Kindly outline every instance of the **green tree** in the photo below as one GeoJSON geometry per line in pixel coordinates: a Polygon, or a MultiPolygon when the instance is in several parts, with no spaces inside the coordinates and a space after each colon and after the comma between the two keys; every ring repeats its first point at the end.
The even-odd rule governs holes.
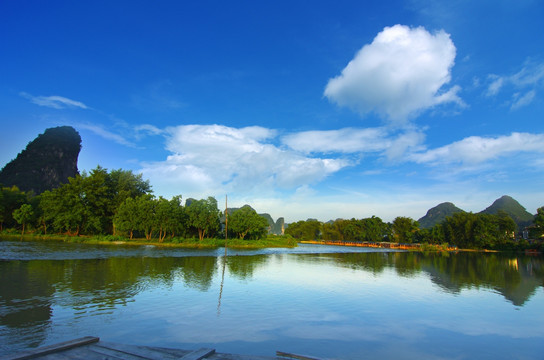
{"type": "Polygon", "coordinates": [[[208,197],[207,199],[195,200],[191,202],[189,206],[185,207],[187,212],[189,225],[195,228],[198,232],[199,240],[202,241],[204,237],[214,235],[220,227],[220,212],[219,212],[216,199],[212,197],[208,197]]]}
{"type": "Polygon", "coordinates": [[[380,242],[390,237],[390,227],[387,223],[383,222],[381,218],[375,216],[371,216],[373,217],[363,219],[361,220],[363,228],[364,233],[363,240],[371,242],[380,242]]]}
{"type": "Polygon", "coordinates": [[[151,187],[148,180],[143,180],[142,174],[135,174],[129,170],[117,169],[119,170],[112,170],[107,176],[105,183],[107,190],[108,197],[107,220],[107,225],[112,227],[111,231],[115,236],[116,230],[116,226],[113,219],[119,207],[129,198],[136,198],[143,195],[152,193],[151,187]]]}
{"type": "Polygon", "coordinates": [[[537,209],[537,213],[534,219],[534,225],[536,226],[544,229],[544,207],[541,207],[537,209]]]}
{"type": "Polygon", "coordinates": [[[335,222],[331,222],[325,223],[322,226],[322,239],[325,240],[343,240],[343,238],[341,234],[334,225],[340,220],[336,220],[335,222]]]}
{"type": "Polygon", "coordinates": [[[394,219],[391,227],[394,241],[401,243],[412,243],[416,238],[416,233],[419,228],[418,222],[408,217],[398,217],[394,219]]]}
{"type": "Polygon", "coordinates": [[[114,226],[117,230],[122,231],[126,231],[129,233],[129,237],[132,241],[134,232],[139,226],[139,220],[138,205],[137,200],[129,196],[118,208],[116,213],[114,217],[114,226]]]}
{"type": "Polygon", "coordinates": [[[170,217],[169,222],[168,228],[170,232],[172,238],[178,234],[183,235],[187,232],[188,228],[188,217],[186,213],[185,209],[182,204],[182,199],[181,195],[177,195],[170,200],[170,204],[172,212],[172,216],[170,217]]]}
{"type": "Polygon", "coordinates": [[[163,197],[159,197],[155,202],[155,225],[159,232],[159,242],[163,242],[168,232],[172,232],[171,228],[173,224],[174,212],[173,204],[169,201],[163,197]]]}
{"type": "Polygon", "coordinates": [[[108,175],[107,170],[99,166],[92,170],[89,175],[83,174],[80,178],[81,184],[79,196],[82,202],[84,210],[83,231],[88,234],[103,234],[109,232],[113,218],[113,213],[110,212],[111,208],[111,197],[108,186],[108,175]]]}
{"type": "Polygon", "coordinates": [[[459,212],[447,217],[443,224],[445,241],[463,248],[469,248],[474,247],[473,242],[473,230],[477,215],[471,213],[459,212]]]}
{"type": "Polygon", "coordinates": [[[344,236],[344,240],[349,241],[364,241],[365,236],[364,225],[362,221],[352,218],[351,220],[347,220],[343,232],[344,236]]]}
{"type": "Polygon", "coordinates": [[[248,206],[245,206],[233,212],[229,217],[229,229],[233,232],[237,234],[240,239],[248,238],[251,239],[259,239],[265,236],[269,225],[266,219],[257,214],[255,210],[248,206]]]}
{"type": "Polygon", "coordinates": [[[500,233],[502,240],[509,240],[515,238],[515,234],[517,227],[515,222],[504,210],[499,210],[496,215],[497,219],[499,235],[500,233]]]}
{"type": "Polygon", "coordinates": [[[504,213],[499,212],[497,215],[486,214],[482,213],[477,214],[469,213],[456,213],[452,216],[446,218],[442,225],[444,236],[444,240],[448,243],[456,245],[462,248],[486,248],[490,249],[502,246],[512,239],[516,226],[512,219],[504,213]]]}
{"type": "Polygon", "coordinates": [[[534,227],[532,231],[531,230],[531,235],[535,237],[542,237],[544,234],[544,207],[541,207],[537,209],[537,214],[535,215],[534,222],[534,227]]]}
{"type": "Polygon", "coordinates": [[[304,240],[315,240],[319,239],[321,235],[322,223],[314,219],[310,219],[306,221],[297,221],[299,222],[289,224],[285,230],[285,234],[292,235],[295,239],[304,240]]]}
{"type": "Polygon", "coordinates": [[[137,225],[137,229],[143,232],[147,240],[151,239],[156,226],[155,215],[156,202],[152,195],[143,195],[136,198],[137,217],[138,221],[137,225]]]}
{"type": "Polygon", "coordinates": [[[83,227],[85,216],[85,208],[83,200],[82,187],[82,179],[79,175],[74,178],[69,178],[67,183],[52,191],[46,191],[41,194],[40,206],[43,212],[44,221],[51,224],[55,231],[60,232],[66,232],[68,235],[77,236],[83,227]]]}
{"type": "MultiPolygon", "coordinates": [[[[41,195],[40,208],[41,212],[40,219],[45,231],[49,222],[56,231],[65,232],[71,235],[77,235],[81,233],[92,234],[98,234],[115,233],[114,218],[118,208],[129,198],[139,197],[150,191],[149,183],[142,180],[141,175],[135,175],[130,171],[116,170],[108,173],[107,169],[98,166],[87,174],[86,172],[69,179],[67,183],[49,192],[45,192],[41,195]]],[[[127,217],[123,215],[123,222],[127,217]]]]}
{"type": "Polygon", "coordinates": [[[28,194],[20,190],[15,186],[10,187],[2,187],[0,194],[0,232],[5,225],[8,228],[14,227],[17,223],[13,217],[13,211],[19,208],[24,204],[28,202],[28,194]]]}
{"type": "Polygon", "coordinates": [[[498,239],[498,224],[497,217],[493,215],[485,214],[476,214],[471,231],[472,235],[472,247],[481,248],[492,248],[496,243],[498,239]]]}
{"type": "Polygon", "coordinates": [[[24,235],[25,230],[25,226],[28,222],[32,220],[33,215],[32,206],[29,204],[24,204],[18,209],[14,210],[13,214],[13,218],[21,225],[22,225],[22,234],[24,235]]]}

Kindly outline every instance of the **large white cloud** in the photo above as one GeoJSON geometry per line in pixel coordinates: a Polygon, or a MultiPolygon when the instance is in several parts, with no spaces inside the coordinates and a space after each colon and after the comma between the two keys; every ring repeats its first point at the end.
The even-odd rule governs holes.
{"type": "Polygon", "coordinates": [[[456,142],[434,149],[411,155],[412,160],[418,163],[437,164],[445,164],[458,163],[471,165],[472,164],[477,164],[492,160],[519,152],[544,153],[544,134],[519,133],[515,132],[510,135],[494,137],[488,137],[472,136],[456,142]]]}
{"type": "Polygon", "coordinates": [[[455,86],[448,89],[443,88],[451,79],[451,69],[454,64],[456,49],[449,35],[443,31],[432,34],[422,27],[412,28],[400,25],[385,28],[376,36],[372,43],[364,46],[342,71],[341,75],[329,80],[324,93],[327,98],[341,106],[347,106],[362,114],[375,112],[396,123],[401,123],[420,112],[436,105],[449,102],[464,103],[457,95],[459,87],[455,86]]]}
{"type": "MultiPolygon", "coordinates": [[[[176,194],[198,198],[228,194],[230,206],[239,206],[248,203],[260,211],[269,213],[275,218],[283,215],[289,222],[314,217],[324,221],[338,217],[365,217],[376,215],[388,221],[399,215],[419,218],[430,207],[442,201],[465,201],[469,198],[483,198],[487,201],[502,195],[503,190],[497,192],[487,188],[488,177],[496,178],[497,172],[508,171],[521,155],[526,159],[538,158],[544,151],[544,134],[515,133],[493,137],[472,136],[438,148],[424,150],[425,133],[414,130],[396,130],[386,127],[364,129],[358,128],[347,128],[325,131],[310,131],[280,135],[276,130],[260,127],[233,128],[219,125],[185,125],[160,130],[166,138],[166,148],[170,153],[166,160],[145,164],[141,170],[145,178],[150,180],[157,195],[169,197],[176,194]],[[440,183],[428,182],[427,176],[436,176],[435,172],[428,174],[423,167],[407,168],[419,174],[412,182],[405,168],[410,163],[422,164],[443,174],[443,169],[477,172],[477,179],[468,180],[454,171],[446,171],[440,183]],[[358,158],[359,171],[345,173],[350,177],[359,172],[361,177],[337,179],[325,183],[327,191],[315,185],[347,166],[356,165],[355,161],[346,160],[346,156],[358,158]],[[395,166],[376,166],[375,159],[395,160],[395,166]],[[401,176],[406,180],[402,185],[395,185],[392,178],[401,176]],[[373,170],[383,173],[367,181],[373,170]],[[493,173],[489,172],[489,164],[493,164],[493,173]]],[[[532,161],[523,164],[530,167],[543,166],[532,161]]],[[[535,200],[525,202],[535,209],[538,204],[535,200]]],[[[520,191],[507,193],[516,197],[523,195],[520,191]]],[[[479,208],[466,205],[466,209],[479,211],[479,208]]]]}
{"type": "Polygon", "coordinates": [[[236,191],[248,194],[257,192],[261,193],[265,192],[270,193],[277,189],[292,189],[319,181],[350,164],[346,159],[332,159],[306,156],[289,149],[281,149],[270,142],[278,136],[274,130],[256,126],[241,128],[235,128],[218,125],[186,125],[166,129],[167,139],[166,147],[172,154],[164,161],[145,164],[141,171],[161,193],[188,193],[192,196],[203,196],[207,194],[216,194],[223,191],[236,191]]]}

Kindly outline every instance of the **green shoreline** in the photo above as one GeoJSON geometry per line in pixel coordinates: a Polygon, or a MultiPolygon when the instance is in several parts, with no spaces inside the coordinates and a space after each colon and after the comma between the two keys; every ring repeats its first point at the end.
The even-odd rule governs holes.
{"type": "Polygon", "coordinates": [[[297,246],[297,241],[291,237],[279,236],[270,236],[264,239],[260,240],[220,239],[216,238],[206,238],[201,241],[197,239],[184,239],[178,238],[170,239],[166,239],[162,242],[143,239],[131,239],[115,236],[78,236],[58,235],[28,234],[0,233],[0,237],[24,241],[52,241],[98,245],[116,245],[139,246],[151,245],[159,247],[172,248],[209,249],[214,249],[224,247],[226,242],[228,248],[239,249],[287,248],[293,248],[297,246]]]}

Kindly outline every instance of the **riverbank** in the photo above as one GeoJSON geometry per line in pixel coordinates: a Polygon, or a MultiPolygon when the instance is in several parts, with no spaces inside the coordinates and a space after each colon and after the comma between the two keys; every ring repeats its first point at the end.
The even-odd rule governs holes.
{"type": "Polygon", "coordinates": [[[285,248],[293,248],[297,246],[296,240],[288,236],[270,235],[263,239],[256,240],[205,238],[201,241],[195,238],[175,238],[165,239],[162,243],[157,240],[137,239],[130,239],[118,236],[106,235],[108,236],[73,236],[53,234],[52,235],[34,234],[26,234],[2,233],[0,236],[14,240],[31,241],[56,241],[72,243],[78,243],[98,245],[121,245],[138,246],[151,245],[161,247],[203,249],[213,249],[227,246],[228,248],[239,249],[285,248]]]}
{"type": "Polygon", "coordinates": [[[449,246],[446,244],[439,245],[429,244],[421,244],[417,243],[407,244],[403,243],[383,242],[372,242],[350,241],[324,240],[318,241],[313,240],[309,241],[300,241],[300,243],[310,244],[327,245],[358,247],[380,248],[389,249],[405,250],[428,251],[458,251],[459,249],[455,246],[449,246]]]}
{"type": "Polygon", "coordinates": [[[432,252],[455,252],[459,251],[474,252],[500,252],[499,250],[481,249],[460,249],[456,246],[450,246],[447,244],[423,244],[415,243],[409,244],[386,242],[370,242],[344,241],[322,240],[320,241],[313,240],[309,241],[301,241],[298,243],[305,244],[330,245],[338,246],[359,247],[379,248],[411,251],[432,252]]]}

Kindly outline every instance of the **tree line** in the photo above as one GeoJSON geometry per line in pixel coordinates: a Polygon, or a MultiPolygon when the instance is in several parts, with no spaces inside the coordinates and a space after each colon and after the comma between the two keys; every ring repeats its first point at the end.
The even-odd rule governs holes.
{"type": "MultiPolygon", "coordinates": [[[[15,187],[0,187],[0,230],[19,228],[23,233],[29,229],[36,233],[46,234],[87,235],[110,235],[134,238],[155,239],[162,243],[166,238],[190,238],[237,237],[241,239],[261,239],[267,235],[269,227],[267,220],[259,215],[250,206],[245,206],[229,214],[226,222],[219,209],[215,198],[198,199],[187,199],[183,205],[181,194],[168,199],[154,196],[148,180],[143,180],[142,175],[119,169],[110,171],[99,166],[88,173],[84,172],[72,178],[66,183],[53,190],[36,195],[31,192],[24,192],[15,187]]],[[[408,217],[398,216],[390,224],[375,216],[361,219],[340,219],[325,223],[312,219],[290,223],[284,232],[298,240],[326,240],[411,243],[448,244],[464,248],[504,248],[513,247],[516,230],[515,221],[502,210],[495,215],[460,212],[448,217],[442,222],[429,229],[420,227],[418,222],[408,217]]],[[[531,228],[531,237],[538,238],[544,234],[544,207],[540,207],[531,228]]]]}
{"type": "MultiPolygon", "coordinates": [[[[53,190],[36,195],[31,192],[24,192],[15,187],[2,187],[0,193],[0,230],[20,228],[23,234],[28,228],[40,234],[93,235],[106,235],[123,236],[132,239],[136,237],[162,242],[167,238],[197,238],[201,241],[205,238],[224,237],[225,235],[216,199],[212,197],[204,199],[187,199],[183,206],[181,194],[168,199],[154,196],[148,180],[143,180],[142,175],[119,169],[110,171],[99,166],[97,168],[68,179],[68,183],[64,184],[53,190]]],[[[228,220],[228,231],[230,236],[235,236],[241,239],[261,239],[267,235],[269,226],[266,220],[249,207],[243,207],[230,214],[228,220]]]]}
{"type": "MultiPolygon", "coordinates": [[[[440,223],[431,228],[420,228],[419,223],[408,217],[396,217],[391,223],[387,223],[378,217],[373,216],[369,218],[357,219],[339,219],[325,223],[313,219],[291,223],[284,232],[299,240],[330,240],[368,242],[423,243],[432,244],[447,244],[465,248],[505,249],[528,246],[526,242],[516,240],[516,222],[503,210],[494,215],[481,213],[477,214],[462,212],[453,214],[440,223]]],[[[530,236],[534,238],[541,238],[544,233],[544,206],[538,209],[532,228],[530,236]]]]}

